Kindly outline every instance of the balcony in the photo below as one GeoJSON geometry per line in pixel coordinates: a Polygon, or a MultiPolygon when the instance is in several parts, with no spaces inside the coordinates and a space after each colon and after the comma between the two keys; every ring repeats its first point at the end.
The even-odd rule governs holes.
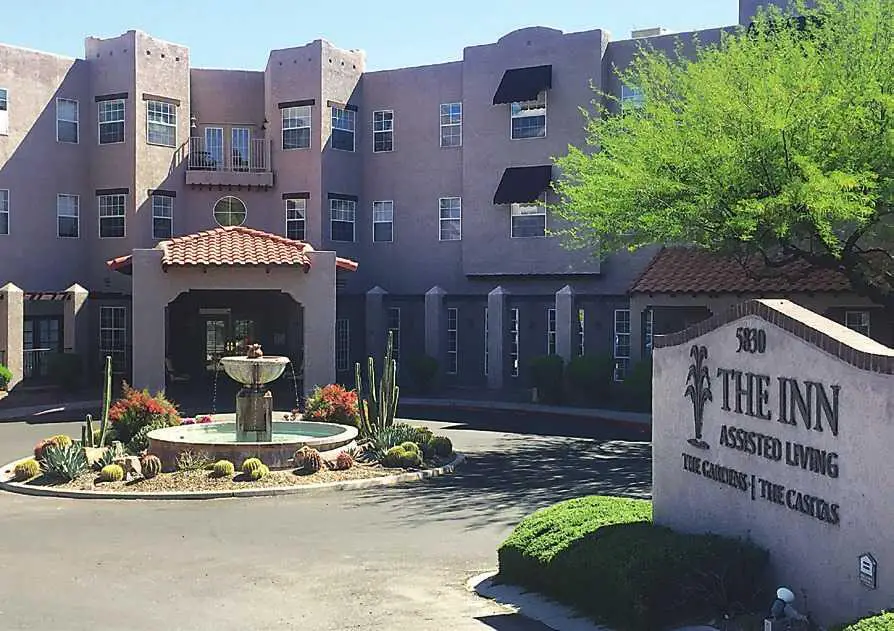
{"type": "Polygon", "coordinates": [[[271,141],[266,139],[252,139],[242,142],[238,147],[231,144],[224,146],[218,143],[209,143],[203,137],[192,137],[182,149],[188,153],[184,158],[187,164],[186,183],[192,186],[251,188],[268,188],[273,186],[273,174],[271,162],[271,141]]]}

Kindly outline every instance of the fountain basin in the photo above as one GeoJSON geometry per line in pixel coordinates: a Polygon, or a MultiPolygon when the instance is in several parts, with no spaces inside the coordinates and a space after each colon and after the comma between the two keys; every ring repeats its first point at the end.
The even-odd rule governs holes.
{"type": "MultiPolygon", "coordinates": [[[[305,445],[323,452],[331,452],[354,446],[358,428],[337,424],[296,421],[274,421],[272,440],[264,442],[237,442],[236,437],[236,425],[233,414],[214,415],[212,423],[188,425],[157,429],[148,434],[149,452],[161,458],[163,471],[173,471],[177,469],[176,459],[184,450],[203,455],[213,461],[224,459],[230,460],[238,469],[245,458],[258,457],[271,468],[291,468],[293,453],[305,445]]],[[[285,412],[276,412],[281,418],[285,412]]]]}
{"type": "Polygon", "coordinates": [[[268,356],[257,358],[250,358],[242,356],[221,357],[220,361],[226,373],[234,380],[244,385],[261,385],[274,381],[282,375],[290,361],[288,357],[280,356],[268,356]]]}

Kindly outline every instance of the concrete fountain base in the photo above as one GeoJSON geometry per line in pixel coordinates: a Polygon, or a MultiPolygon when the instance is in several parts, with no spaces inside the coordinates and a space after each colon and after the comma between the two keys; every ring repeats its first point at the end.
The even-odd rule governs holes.
{"type": "MultiPolygon", "coordinates": [[[[258,457],[271,469],[291,468],[293,453],[305,445],[323,452],[330,452],[333,457],[337,451],[354,446],[358,430],[349,426],[326,423],[312,423],[300,421],[273,421],[273,440],[261,442],[236,441],[235,414],[218,414],[213,416],[213,423],[176,426],[155,430],[148,434],[149,452],[158,456],[162,462],[162,470],[166,472],[177,470],[177,457],[186,450],[214,461],[222,459],[230,460],[238,468],[245,459],[251,457],[258,457]]],[[[275,412],[273,418],[283,418],[287,412],[275,412]]]]}

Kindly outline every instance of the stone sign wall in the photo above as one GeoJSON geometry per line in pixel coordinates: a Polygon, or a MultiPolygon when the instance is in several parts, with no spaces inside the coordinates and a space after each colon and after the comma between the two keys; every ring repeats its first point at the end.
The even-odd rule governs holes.
{"type": "Polygon", "coordinates": [[[727,314],[716,316],[683,332],[656,338],[653,356],[653,493],[655,522],[678,530],[749,538],[770,551],[777,577],[797,594],[797,606],[827,624],[894,607],[894,538],[890,533],[894,517],[894,412],[894,350],[783,299],[746,302],[727,314]]]}

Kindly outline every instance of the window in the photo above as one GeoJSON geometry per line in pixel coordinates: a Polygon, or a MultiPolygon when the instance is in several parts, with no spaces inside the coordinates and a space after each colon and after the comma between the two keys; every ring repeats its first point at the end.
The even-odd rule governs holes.
{"type": "Polygon", "coordinates": [[[287,238],[297,240],[305,240],[306,203],[306,199],[285,199],[286,209],[286,234],[287,238]]]}
{"type": "Polygon", "coordinates": [[[166,195],[152,195],[152,202],[153,232],[153,239],[170,239],[173,235],[173,206],[174,198],[166,195]]]}
{"type": "Polygon", "coordinates": [[[238,198],[231,196],[225,196],[216,202],[214,206],[213,213],[215,221],[222,227],[234,226],[238,226],[243,224],[246,218],[247,212],[245,204],[238,198]]]}
{"type": "Polygon", "coordinates": [[[456,103],[440,104],[440,147],[460,147],[462,144],[462,102],[456,103]]]}
{"type": "Polygon", "coordinates": [[[68,194],[57,194],[57,236],[61,238],[79,238],[79,196],[68,194]]]}
{"type": "Polygon", "coordinates": [[[620,309],[614,311],[614,332],[613,355],[615,361],[614,372],[614,381],[623,381],[629,368],[630,354],[630,309],[620,309]]]}
{"type": "Polygon", "coordinates": [[[512,377],[519,377],[519,308],[512,308],[510,311],[510,325],[509,329],[510,337],[510,373],[512,377]]]}
{"type": "Polygon", "coordinates": [[[393,201],[373,201],[373,242],[389,242],[393,241],[393,201]]]}
{"type": "Polygon", "coordinates": [[[512,103],[510,107],[511,121],[511,139],[542,138],[546,136],[546,91],[540,93],[537,99],[532,101],[512,103]]]}
{"type": "Polygon", "coordinates": [[[447,374],[456,375],[458,372],[458,308],[447,308],[447,374]]]}
{"type": "Polygon", "coordinates": [[[350,328],[348,319],[337,319],[335,325],[335,330],[336,338],[335,342],[336,360],[336,371],[347,371],[350,367],[350,328]]]}
{"type": "Polygon", "coordinates": [[[9,190],[0,189],[0,235],[9,235],[9,190]]]}
{"type": "Polygon", "coordinates": [[[125,140],[125,102],[122,98],[113,100],[101,101],[98,105],[99,139],[99,144],[108,144],[123,143],[125,140]]]}
{"type": "Polygon", "coordinates": [[[462,230],[462,198],[458,197],[439,198],[439,239],[442,241],[461,240],[462,230]]]}
{"type": "Polygon", "coordinates": [[[394,116],[393,111],[388,110],[384,111],[375,111],[373,114],[373,128],[374,152],[389,152],[393,150],[393,142],[394,116]]]}
{"type": "Polygon", "coordinates": [[[353,152],[355,149],[355,111],[332,106],[331,111],[332,132],[331,135],[331,146],[333,149],[353,152]]]}
{"type": "Polygon", "coordinates": [[[4,88],[0,88],[0,135],[8,135],[8,91],[4,88]]]}
{"type": "Polygon", "coordinates": [[[246,127],[231,127],[231,140],[232,168],[237,171],[248,171],[251,167],[251,157],[250,153],[251,137],[251,130],[246,127]]]}
{"type": "Polygon", "coordinates": [[[356,202],[351,200],[331,198],[330,201],[331,240],[341,242],[354,242],[355,238],[355,224],[356,202]]]}
{"type": "Polygon", "coordinates": [[[111,195],[98,195],[99,222],[99,238],[121,238],[125,237],[125,203],[126,195],[122,194],[113,194],[111,195]]]}
{"type": "Polygon", "coordinates": [[[57,138],[57,142],[74,143],[79,143],[79,103],[77,100],[58,98],[56,101],[56,116],[57,138]]]}
{"type": "Polygon", "coordinates": [[[390,307],[388,310],[387,330],[392,336],[392,358],[399,363],[400,355],[400,339],[401,317],[401,311],[399,307],[390,307]]]}
{"type": "Polygon", "coordinates": [[[578,320],[577,325],[578,329],[578,356],[584,357],[585,353],[585,310],[582,308],[578,308],[578,320]]]}
{"type": "Polygon", "coordinates": [[[654,321],[654,311],[650,308],[643,311],[643,345],[644,355],[648,357],[652,354],[654,321]]]}
{"type": "Polygon", "coordinates": [[[117,373],[123,372],[125,367],[127,335],[126,316],[126,306],[100,306],[100,326],[99,330],[100,338],[99,347],[101,359],[107,356],[112,356],[113,371],[117,373]]]}
{"type": "Polygon", "coordinates": [[[309,105],[285,108],[282,109],[282,146],[283,150],[304,149],[311,147],[311,115],[312,107],[309,105]]]}
{"type": "Polygon", "coordinates": [[[870,313],[867,311],[847,311],[845,314],[845,325],[849,328],[867,337],[870,335],[870,313]]]}
{"type": "Polygon", "coordinates": [[[149,100],[147,103],[147,142],[150,144],[172,147],[176,147],[176,106],[171,103],[149,100]]]}
{"type": "Polygon", "coordinates": [[[641,107],[644,103],[644,95],[642,89],[637,86],[628,86],[622,84],[621,93],[621,101],[622,107],[626,106],[635,107],[641,107]]]}
{"type": "Polygon", "coordinates": [[[519,204],[515,203],[511,205],[511,227],[510,232],[512,238],[521,238],[546,237],[546,208],[542,201],[534,204],[519,204]]]}
{"type": "Polygon", "coordinates": [[[547,313],[548,324],[547,331],[547,355],[555,355],[557,352],[556,339],[557,341],[556,308],[548,308],[547,313]]]}
{"type": "Polygon", "coordinates": [[[483,373],[486,377],[488,374],[489,352],[488,343],[489,345],[489,335],[488,312],[488,307],[484,307],[484,366],[483,373]]]}

